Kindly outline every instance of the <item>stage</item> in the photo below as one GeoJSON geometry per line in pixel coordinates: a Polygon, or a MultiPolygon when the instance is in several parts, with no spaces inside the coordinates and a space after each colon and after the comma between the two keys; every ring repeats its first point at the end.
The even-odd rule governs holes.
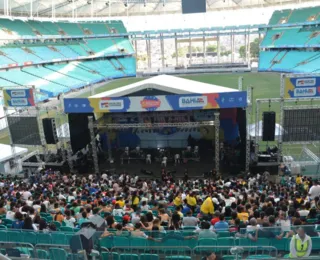
{"type": "Polygon", "coordinates": [[[246,149],[248,145],[246,137],[246,120],[247,92],[238,90],[189,80],[166,75],[162,75],[95,95],[88,98],[70,98],[64,99],[64,107],[69,119],[71,147],[74,154],[86,147],[92,158],[94,172],[98,173],[108,168],[116,168],[117,172],[123,170],[132,169],[141,175],[141,170],[151,171],[157,176],[161,171],[161,157],[156,163],[154,153],[160,149],[168,148],[174,150],[170,157],[179,156],[183,160],[187,149],[193,151],[198,148],[202,155],[200,161],[190,162],[176,166],[168,159],[167,169],[176,171],[178,176],[183,175],[186,168],[191,176],[203,176],[203,173],[215,169],[219,172],[230,172],[229,166],[233,164],[239,173],[246,165],[246,149]],[[122,159],[130,157],[129,151],[140,148],[145,151],[145,155],[151,154],[152,160],[152,165],[147,165],[143,162],[127,164],[122,159]],[[122,155],[117,154],[122,149],[122,155]],[[236,162],[230,162],[236,158],[236,162]]]}

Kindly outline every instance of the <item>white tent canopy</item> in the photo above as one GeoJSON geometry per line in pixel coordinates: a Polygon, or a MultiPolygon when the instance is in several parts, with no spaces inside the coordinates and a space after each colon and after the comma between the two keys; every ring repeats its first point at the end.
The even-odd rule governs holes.
{"type": "MultiPolygon", "coordinates": [[[[256,135],[256,124],[254,123],[248,126],[247,125],[247,130],[249,133],[250,137],[255,137],[256,135]]],[[[275,139],[278,139],[280,135],[284,134],[283,133],[283,127],[280,125],[276,123],[275,128],[275,139]]],[[[262,133],[263,123],[262,121],[259,121],[259,131],[258,136],[261,137],[262,137],[262,133]]]]}
{"type": "Polygon", "coordinates": [[[2,144],[0,144],[0,152],[1,150],[0,157],[0,163],[1,163],[8,160],[12,159],[16,156],[19,156],[24,154],[28,152],[28,149],[26,148],[14,146],[14,154],[11,152],[13,152],[10,145],[2,144]]]}
{"type": "Polygon", "coordinates": [[[214,93],[237,92],[238,89],[229,88],[220,86],[191,80],[173,76],[165,75],[160,75],[154,77],[121,87],[107,91],[92,96],[89,98],[114,97],[119,97],[150,88],[159,90],[175,94],[188,94],[201,93],[199,94],[214,93]]]}

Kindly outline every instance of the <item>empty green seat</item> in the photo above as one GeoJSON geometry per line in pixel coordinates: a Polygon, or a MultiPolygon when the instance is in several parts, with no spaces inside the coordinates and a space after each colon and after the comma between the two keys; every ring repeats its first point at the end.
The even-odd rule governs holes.
{"type": "Polygon", "coordinates": [[[147,242],[146,238],[136,237],[131,237],[130,240],[130,246],[135,247],[141,247],[143,248],[147,246],[147,242]]]}
{"type": "Polygon", "coordinates": [[[49,251],[50,260],[67,260],[67,254],[65,250],[61,248],[50,248],[49,251]]]}
{"type": "Polygon", "coordinates": [[[136,254],[121,254],[120,256],[120,260],[139,260],[139,256],[136,254]]]}
{"type": "Polygon", "coordinates": [[[7,231],[7,241],[10,242],[23,242],[23,237],[21,232],[17,231],[7,231]]]}
{"type": "Polygon", "coordinates": [[[156,254],[140,254],[140,260],[159,260],[159,256],[156,254]]]}
{"type": "Polygon", "coordinates": [[[108,237],[101,238],[99,239],[99,243],[100,247],[104,247],[108,249],[111,249],[113,246],[113,238],[112,236],[108,236],[108,237]]]}
{"type": "Polygon", "coordinates": [[[51,244],[52,242],[51,236],[50,234],[42,233],[38,233],[37,236],[37,244],[51,244]]]}
{"type": "Polygon", "coordinates": [[[68,232],[74,232],[74,229],[72,227],[62,226],[60,228],[61,231],[68,232]]]}
{"type": "Polygon", "coordinates": [[[191,260],[192,259],[191,256],[168,256],[164,259],[169,260],[191,260]]]}
{"type": "Polygon", "coordinates": [[[59,245],[67,244],[70,242],[68,241],[67,240],[66,234],[59,232],[52,232],[51,235],[52,240],[52,244],[61,244],[59,245]]]}
{"type": "Polygon", "coordinates": [[[37,251],[37,258],[40,259],[49,259],[49,255],[47,251],[45,250],[39,249],[35,250],[37,251]]]}
{"type": "Polygon", "coordinates": [[[7,227],[6,225],[5,225],[0,225],[0,229],[5,229],[6,231],[7,227]]]}
{"type": "Polygon", "coordinates": [[[29,243],[33,245],[35,245],[37,242],[37,235],[33,232],[22,232],[21,234],[23,237],[23,242],[25,243],[29,243]]]}
{"type": "Polygon", "coordinates": [[[7,242],[7,231],[5,230],[0,230],[0,242],[7,242]]]}

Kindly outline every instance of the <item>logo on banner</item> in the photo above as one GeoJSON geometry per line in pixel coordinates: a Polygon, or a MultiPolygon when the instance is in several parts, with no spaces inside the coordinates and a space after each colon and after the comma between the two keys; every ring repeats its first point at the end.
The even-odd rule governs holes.
{"type": "Polygon", "coordinates": [[[208,105],[207,104],[207,97],[205,96],[194,96],[190,97],[180,97],[179,100],[179,107],[184,108],[201,107],[208,105]]]}
{"type": "Polygon", "coordinates": [[[140,100],[141,107],[147,110],[148,111],[154,111],[161,106],[161,102],[157,97],[153,96],[146,96],[141,102],[140,100]]]}
{"type": "Polygon", "coordinates": [[[308,88],[298,88],[294,89],[294,96],[297,97],[305,97],[316,96],[317,91],[315,87],[310,87],[308,88]]]}
{"type": "Polygon", "coordinates": [[[314,78],[305,78],[301,79],[297,79],[296,82],[296,86],[298,87],[302,87],[315,86],[316,84],[316,79],[314,78]]]}
{"type": "Polygon", "coordinates": [[[14,98],[25,97],[26,95],[26,90],[12,90],[11,93],[11,97],[14,98]]]}
{"type": "Polygon", "coordinates": [[[120,110],[124,108],[124,104],[123,100],[101,100],[99,103],[99,108],[102,110],[120,110]]]}
{"type": "Polygon", "coordinates": [[[14,98],[12,99],[11,100],[11,106],[27,106],[28,104],[28,99],[26,98],[14,98]]]}

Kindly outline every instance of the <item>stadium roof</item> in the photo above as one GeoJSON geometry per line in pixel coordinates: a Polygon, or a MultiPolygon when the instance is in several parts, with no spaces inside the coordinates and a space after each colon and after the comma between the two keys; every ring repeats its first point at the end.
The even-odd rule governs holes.
{"type": "MultiPolygon", "coordinates": [[[[0,9],[2,14],[15,16],[36,17],[72,17],[72,15],[76,15],[76,17],[103,17],[116,16],[156,14],[171,13],[181,13],[181,0],[4,0],[0,2],[0,9]]],[[[207,12],[209,11],[235,9],[256,7],[281,6],[288,4],[301,4],[301,2],[313,2],[310,0],[206,0],[207,4],[207,12]]]]}
{"type": "Polygon", "coordinates": [[[160,75],[141,81],[118,88],[100,93],[90,97],[92,98],[111,97],[119,97],[127,95],[146,89],[150,88],[159,90],[175,94],[189,94],[198,93],[202,94],[213,93],[219,93],[234,92],[239,90],[235,89],[200,82],[173,76],[165,75],[160,75]]]}

